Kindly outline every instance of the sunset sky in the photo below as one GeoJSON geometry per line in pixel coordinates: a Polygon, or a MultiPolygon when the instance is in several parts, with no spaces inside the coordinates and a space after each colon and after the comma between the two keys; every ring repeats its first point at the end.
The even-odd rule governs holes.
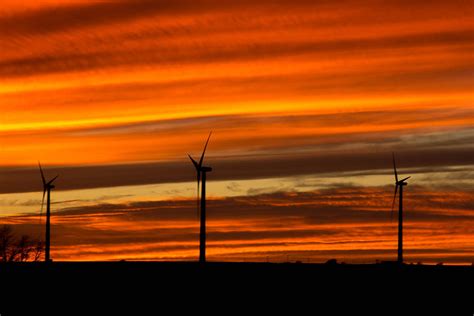
{"type": "Polygon", "coordinates": [[[208,260],[223,261],[292,261],[323,262],[332,258],[351,263],[396,260],[397,222],[390,215],[394,186],[391,156],[395,151],[400,175],[412,176],[404,192],[405,224],[405,258],[407,262],[474,263],[474,1],[470,1],[268,0],[257,1],[179,0],[68,0],[3,0],[0,9],[0,224],[12,224],[17,234],[45,235],[39,217],[42,194],[41,180],[37,165],[40,160],[48,177],[59,175],[52,197],[52,259],[57,260],[196,260],[198,256],[198,227],[195,174],[187,155],[199,156],[209,131],[213,130],[206,163],[214,168],[208,176],[208,260]]]}

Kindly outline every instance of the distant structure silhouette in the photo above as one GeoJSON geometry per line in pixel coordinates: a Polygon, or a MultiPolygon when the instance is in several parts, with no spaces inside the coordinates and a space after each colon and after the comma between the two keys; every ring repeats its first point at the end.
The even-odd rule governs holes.
{"type": "Polygon", "coordinates": [[[41,205],[40,218],[42,214],[45,196],[47,192],[47,201],[46,220],[45,243],[45,262],[51,262],[50,255],[50,215],[51,217],[50,210],[50,196],[51,190],[55,188],[53,182],[57,179],[59,175],[56,175],[54,178],[47,182],[46,181],[40,162],[38,162],[39,167],[41,175],[43,186],[43,196],[41,205]]]}
{"type": "Polygon", "coordinates": [[[410,176],[405,178],[401,180],[398,180],[398,175],[395,160],[395,155],[396,154],[392,153],[394,173],[395,177],[395,191],[391,211],[391,216],[393,219],[393,210],[397,194],[398,187],[399,189],[399,202],[398,225],[398,253],[397,260],[398,264],[403,264],[403,187],[407,185],[406,180],[410,179],[410,176]]]}
{"type": "Polygon", "coordinates": [[[197,209],[199,215],[199,202],[200,204],[200,235],[199,262],[204,263],[206,262],[206,176],[207,172],[211,172],[213,168],[209,167],[203,166],[203,162],[208,143],[211,136],[212,132],[210,132],[207,140],[204,147],[199,163],[194,160],[188,153],[188,155],[192,162],[196,170],[197,174],[197,209]],[[202,182],[201,191],[201,197],[199,200],[199,194],[200,182],[202,182]]]}

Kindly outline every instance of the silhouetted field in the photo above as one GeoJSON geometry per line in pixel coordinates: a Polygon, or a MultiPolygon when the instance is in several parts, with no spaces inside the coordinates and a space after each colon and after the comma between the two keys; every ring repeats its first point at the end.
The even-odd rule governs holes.
{"type": "Polygon", "coordinates": [[[45,278],[79,278],[97,276],[105,278],[121,276],[122,279],[140,277],[168,279],[194,278],[205,277],[210,279],[224,277],[230,279],[237,279],[254,277],[261,278],[289,278],[298,277],[326,279],[330,278],[339,279],[350,279],[386,277],[391,278],[412,278],[416,279],[431,278],[441,281],[449,280],[461,281],[474,276],[474,266],[424,265],[407,265],[399,266],[395,263],[365,264],[314,264],[292,263],[233,263],[209,262],[202,264],[195,262],[133,262],[123,261],[121,262],[54,262],[47,264],[43,262],[31,263],[14,263],[0,264],[0,276],[3,281],[21,279],[26,277],[45,278]]]}
{"type": "Polygon", "coordinates": [[[396,282],[407,282],[407,284],[419,282],[439,282],[465,285],[471,288],[474,274],[474,267],[470,266],[398,265],[394,263],[368,264],[313,264],[291,263],[227,263],[209,262],[202,264],[195,262],[54,262],[47,264],[39,262],[37,263],[18,263],[0,264],[0,276],[3,282],[17,282],[23,280],[37,279],[37,281],[50,280],[72,280],[79,283],[94,280],[133,282],[139,279],[155,280],[161,282],[171,282],[180,280],[203,279],[210,281],[249,282],[253,283],[268,282],[275,280],[295,282],[302,280],[309,282],[332,283],[336,281],[347,282],[358,282],[363,280],[367,282],[377,282],[381,280],[396,282]]]}
{"type": "Polygon", "coordinates": [[[177,307],[187,307],[186,299],[180,304],[181,298],[189,298],[196,304],[211,304],[216,299],[237,306],[251,304],[270,304],[272,310],[278,309],[276,304],[292,304],[296,301],[304,305],[316,303],[327,304],[327,300],[340,300],[340,307],[347,309],[352,307],[347,302],[353,300],[363,303],[376,303],[380,299],[398,304],[390,307],[397,309],[405,304],[418,304],[430,306],[449,305],[471,313],[473,308],[472,297],[474,278],[474,266],[444,266],[380,264],[353,265],[349,264],[252,263],[209,263],[203,264],[187,262],[54,262],[49,264],[41,263],[20,263],[0,265],[0,276],[3,290],[10,289],[9,295],[14,297],[21,290],[33,285],[42,298],[67,295],[83,297],[88,302],[95,300],[102,301],[102,296],[113,297],[117,304],[125,304],[138,298],[146,300],[142,304],[167,304],[171,302],[177,307]],[[403,298],[403,304],[399,301],[403,298]]]}

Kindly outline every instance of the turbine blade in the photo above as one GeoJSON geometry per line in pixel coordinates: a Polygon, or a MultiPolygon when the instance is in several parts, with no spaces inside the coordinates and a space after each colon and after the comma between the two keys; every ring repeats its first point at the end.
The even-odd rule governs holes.
{"type": "Polygon", "coordinates": [[[189,157],[196,169],[197,170],[199,170],[199,166],[197,162],[191,157],[192,156],[188,154],[189,157]]]}
{"type": "Polygon", "coordinates": [[[401,183],[405,181],[410,178],[412,177],[410,176],[408,177],[407,177],[399,181],[399,183],[401,183]]]}
{"type": "Polygon", "coordinates": [[[46,191],[46,187],[45,189],[44,187],[43,194],[41,205],[40,213],[39,224],[41,225],[42,212],[43,212],[44,203],[46,191]]]}
{"type": "Polygon", "coordinates": [[[209,141],[212,133],[212,130],[209,134],[207,141],[206,141],[204,149],[199,162],[199,166],[201,167],[204,159],[205,154],[208,144],[209,141]]]}
{"type": "Polygon", "coordinates": [[[56,176],[51,180],[46,184],[49,185],[50,185],[60,176],[58,175],[56,176]]]}
{"type": "Polygon", "coordinates": [[[393,152],[392,153],[393,163],[394,173],[396,181],[397,182],[398,182],[398,178],[396,166],[395,160],[395,156],[393,152]]]}
{"type": "Polygon", "coordinates": [[[40,162],[38,160],[38,163],[41,175],[43,185],[46,185],[46,181],[44,175],[40,162]]]}
{"type": "Polygon", "coordinates": [[[391,212],[391,221],[393,221],[393,211],[394,207],[397,194],[398,186],[397,184],[395,187],[394,195],[392,203],[391,212]]]}
{"type": "Polygon", "coordinates": [[[199,221],[200,215],[200,176],[201,174],[199,169],[197,172],[197,217],[199,221]]]}

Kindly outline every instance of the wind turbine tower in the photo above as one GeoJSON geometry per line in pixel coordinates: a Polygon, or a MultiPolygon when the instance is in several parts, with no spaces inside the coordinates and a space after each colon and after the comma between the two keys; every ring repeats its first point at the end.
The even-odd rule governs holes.
{"type": "Polygon", "coordinates": [[[407,185],[406,180],[410,179],[410,176],[405,178],[401,180],[398,180],[398,175],[395,160],[395,156],[393,152],[392,154],[393,162],[393,166],[395,178],[395,191],[393,200],[392,205],[391,214],[393,218],[393,210],[397,194],[398,187],[399,189],[399,201],[398,224],[398,251],[397,260],[398,264],[403,264],[403,187],[407,185]]]}
{"type": "Polygon", "coordinates": [[[199,205],[200,207],[200,234],[199,257],[199,263],[206,263],[206,177],[207,173],[212,171],[212,168],[207,166],[203,166],[204,157],[212,132],[209,135],[204,147],[199,163],[194,160],[190,155],[188,155],[194,166],[196,170],[197,174],[197,189],[198,213],[199,211],[199,205]],[[201,188],[201,197],[199,201],[199,191],[200,183],[202,183],[201,188]]]}
{"type": "Polygon", "coordinates": [[[40,162],[39,164],[38,162],[41,175],[43,186],[43,196],[41,206],[40,218],[42,213],[44,202],[45,194],[47,198],[46,219],[45,244],[45,262],[51,262],[50,255],[50,220],[51,214],[50,205],[51,199],[50,201],[51,190],[55,188],[53,182],[57,179],[59,175],[55,176],[54,178],[47,182],[46,181],[40,162]]]}

